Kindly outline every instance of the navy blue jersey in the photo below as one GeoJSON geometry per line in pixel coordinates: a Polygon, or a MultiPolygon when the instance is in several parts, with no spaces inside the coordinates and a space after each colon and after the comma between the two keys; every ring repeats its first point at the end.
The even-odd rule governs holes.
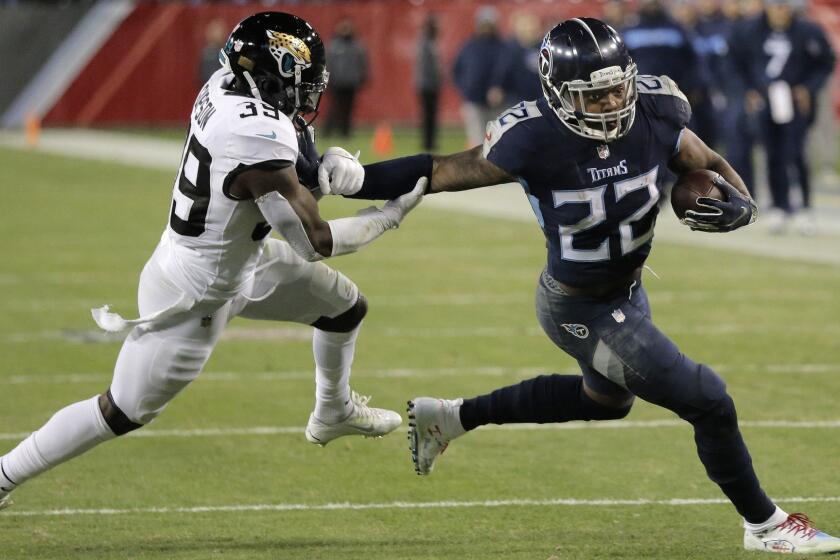
{"type": "Polygon", "coordinates": [[[547,240],[549,273],[559,281],[574,286],[603,282],[628,273],[641,265],[649,254],[660,193],[655,180],[678,150],[679,138],[691,115],[689,104],[674,82],[667,77],[639,76],[637,82],[639,92],[634,123],[628,134],[607,144],[577,135],[562,123],[544,99],[533,102],[522,102],[502,114],[488,125],[483,154],[488,160],[517,178],[525,190],[547,240]]]}

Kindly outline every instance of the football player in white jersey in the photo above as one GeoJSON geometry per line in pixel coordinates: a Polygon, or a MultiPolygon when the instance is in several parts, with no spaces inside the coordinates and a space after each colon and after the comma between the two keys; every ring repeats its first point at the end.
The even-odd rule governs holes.
{"type": "MultiPolygon", "coordinates": [[[[201,88],[191,116],[191,124],[175,186],[169,221],[158,246],[142,271],[138,293],[140,319],[126,320],[104,307],[93,311],[95,321],[110,332],[131,329],[118,357],[111,386],[104,393],[66,407],[0,459],[0,509],[10,504],[9,493],[23,482],[103,442],[136,429],[152,421],[179,392],[198,376],[228,321],[235,316],[309,324],[314,327],[313,346],[316,368],[316,403],[305,430],[306,439],[321,446],[343,435],[383,436],[402,423],[397,412],[369,407],[368,399],[350,390],[349,379],[357,332],[367,309],[365,299],[350,279],[320,262],[322,258],[356,251],[399,223],[421,201],[425,178],[412,192],[352,217],[326,221],[320,217],[313,191],[301,184],[296,167],[300,142],[314,152],[313,137],[304,117],[315,114],[328,79],[324,46],[318,34],[306,21],[287,13],[267,12],[248,17],[235,28],[220,55],[223,67],[201,88]],[[286,241],[267,237],[274,228],[286,241]]],[[[365,170],[342,148],[329,148],[316,168],[322,183],[361,183],[365,170]]]]}

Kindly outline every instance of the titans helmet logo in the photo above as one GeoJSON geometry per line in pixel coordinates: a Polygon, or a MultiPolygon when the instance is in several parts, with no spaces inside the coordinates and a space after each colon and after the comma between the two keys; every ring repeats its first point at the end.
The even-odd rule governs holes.
{"type": "Polygon", "coordinates": [[[269,51],[273,57],[277,60],[280,73],[283,77],[290,77],[294,75],[294,70],[297,65],[307,69],[311,64],[311,53],[309,47],[299,38],[292,35],[271,30],[266,30],[269,42],[269,51]]]}
{"type": "Polygon", "coordinates": [[[552,64],[552,55],[550,49],[545,46],[543,46],[540,51],[539,58],[539,71],[541,75],[545,78],[549,78],[551,74],[552,64]]]}

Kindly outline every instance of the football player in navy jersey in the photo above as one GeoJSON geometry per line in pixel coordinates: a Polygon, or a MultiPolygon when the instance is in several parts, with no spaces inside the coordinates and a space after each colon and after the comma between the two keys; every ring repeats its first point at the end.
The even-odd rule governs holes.
{"type": "Polygon", "coordinates": [[[693,361],[654,325],[640,274],[650,249],[660,195],[655,178],[668,167],[679,174],[705,168],[720,173],[715,182],[726,195],[725,202],[701,197],[702,212],[689,211],[684,221],[693,229],[722,233],[753,223],[757,210],[743,182],[728,163],[685,127],[692,113],[685,97],[669,77],[640,76],[621,38],[612,28],[596,19],[576,18],[559,23],[543,40],[538,68],[545,98],[519,103],[488,124],[484,145],[458,154],[442,156],[419,155],[366,166],[365,182],[357,192],[321,186],[323,190],[359,198],[392,198],[410,189],[420,175],[430,177],[428,192],[456,191],[509,182],[521,183],[547,240],[548,260],[537,285],[537,317],[551,340],[579,362],[583,375],[544,375],[470,399],[445,400],[420,396],[409,402],[411,455],[418,474],[428,474],[451,440],[481,425],[619,419],[627,415],[636,396],[673,411],[693,426],[698,454],[708,474],[745,518],[745,549],[806,553],[840,551],[840,540],[813,529],[803,514],[786,514],[769,499],[760,486],[738,426],[735,407],[722,379],[707,366],[693,361]]]}

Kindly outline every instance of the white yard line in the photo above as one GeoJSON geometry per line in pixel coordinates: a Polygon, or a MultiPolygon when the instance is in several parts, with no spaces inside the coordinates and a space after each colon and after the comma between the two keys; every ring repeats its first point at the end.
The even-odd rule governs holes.
{"type": "MultiPolygon", "coordinates": [[[[537,326],[519,327],[497,326],[466,326],[462,327],[369,327],[364,330],[367,336],[382,337],[439,339],[450,338],[484,338],[545,337],[544,331],[537,326]]],[[[661,330],[670,335],[728,336],[734,334],[774,334],[795,332],[801,334],[809,333],[840,336],[840,324],[804,324],[788,323],[784,324],[758,323],[717,323],[710,325],[698,325],[686,324],[672,325],[660,323],[661,330]]],[[[95,329],[57,330],[18,332],[0,336],[0,343],[18,344],[37,343],[53,340],[87,343],[121,342],[122,336],[102,332],[95,329]]],[[[311,337],[311,328],[303,326],[283,327],[233,327],[223,331],[222,340],[271,341],[275,343],[291,341],[309,341],[311,337]]]]}
{"type": "MultiPolygon", "coordinates": [[[[551,370],[548,366],[542,368],[538,366],[517,368],[490,366],[478,366],[476,367],[446,368],[402,368],[398,367],[372,370],[359,369],[353,373],[354,379],[427,377],[437,376],[489,376],[528,375],[538,372],[551,370]]],[[[314,367],[310,370],[301,370],[266,372],[203,372],[196,381],[218,382],[243,381],[267,381],[276,382],[306,380],[314,380],[314,367]]],[[[14,375],[9,377],[0,377],[0,384],[71,384],[101,382],[110,380],[110,373],[87,373],[14,375]]]]}
{"type": "MultiPolygon", "coordinates": [[[[719,302],[776,302],[781,301],[806,302],[824,302],[836,297],[836,290],[824,289],[814,289],[806,291],[788,290],[734,290],[722,292],[718,290],[667,290],[659,288],[658,279],[647,280],[648,296],[651,302],[662,304],[677,302],[704,302],[712,300],[719,302]]],[[[535,295],[527,289],[516,293],[449,293],[433,294],[413,293],[401,295],[382,295],[365,293],[370,303],[377,308],[431,307],[501,305],[532,305],[535,295]]],[[[32,311],[53,310],[86,312],[90,308],[99,307],[106,302],[101,299],[85,299],[73,298],[56,301],[46,301],[40,297],[18,297],[13,300],[0,302],[0,309],[8,311],[32,311]]],[[[12,281],[13,274],[0,275],[0,284],[25,283],[42,280],[28,275],[22,275],[12,281]]],[[[128,310],[136,307],[136,300],[107,300],[111,308],[128,310]]]]}
{"type": "MultiPolygon", "coordinates": [[[[728,500],[721,498],[626,499],[591,499],[558,498],[541,500],[529,499],[512,499],[473,501],[457,501],[411,502],[399,501],[379,503],[354,503],[350,502],[315,504],[287,503],[265,504],[249,504],[185,507],[170,507],[78,509],[26,510],[10,509],[1,513],[0,517],[7,516],[27,517],[44,516],[115,515],[140,514],[189,514],[257,512],[308,511],[350,511],[391,509],[398,510],[467,508],[528,507],[633,507],[658,506],[679,507],[729,504],[728,500]]],[[[794,497],[773,498],[776,503],[833,503],[840,502],[840,496],[798,496],[794,497]]]]}
{"type": "MultiPolygon", "coordinates": [[[[585,422],[579,421],[564,423],[542,424],[521,424],[489,425],[481,427],[480,431],[546,431],[613,430],[644,429],[681,428],[690,429],[689,423],[674,419],[664,420],[630,421],[624,420],[615,421],[585,422]]],[[[254,426],[252,427],[232,427],[187,429],[157,429],[149,428],[129,433],[124,437],[133,438],[185,438],[295,435],[304,434],[304,426],[254,426]]],[[[840,419],[827,420],[804,421],[794,420],[740,420],[739,427],[753,429],[840,429],[840,419]]],[[[0,433],[0,441],[19,441],[29,436],[30,432],[0,433]]],[[[408,429],[403,427],[395,431],[404,433],[408,429]]]]}
{"type": "MultiPolygon", "coordinates": [[[[477,376],[499,377],[504,376],[531,376],[547,372],[558,371],[557,365],[520,367],[470,366],[439,368],[415,368],[359,369],[353,373],[353,379],[373,379],[445,377],[456,376],[472,377],[477,376]]],[[[833,374],[840,373],[840,363],[815,363],[763,364],[753,363],[751,364],[712,364],[711,367],[718,372],[736,373],[789,374],[809,375],[814,374],[833,374]]],[[[59,385],[100,383],[107,382],[111,377],[109,372],[91,372],[67,373],[41,373],[21,375],[0,376],[0,385],[55,384],[59,385]]],[[[198,377],[197,382],[227,382],[256,381],[279,382],[309,380],[314,379],[314,370],[291,370],[287,371],[245,372],[204,372],[198,377]]],[[[570,367],[559,367],[561,373],[570,367]]]]}

